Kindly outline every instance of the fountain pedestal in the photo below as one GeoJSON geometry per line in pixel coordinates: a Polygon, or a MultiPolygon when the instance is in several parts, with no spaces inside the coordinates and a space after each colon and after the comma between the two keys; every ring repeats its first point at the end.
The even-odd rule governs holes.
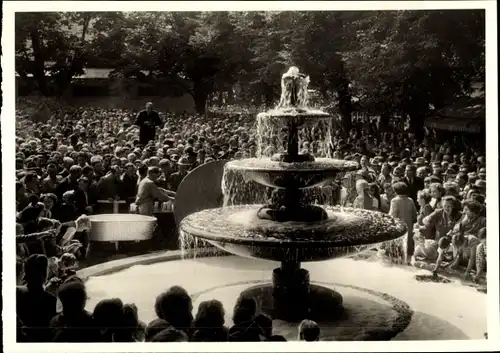
{"type": "Polygon", "coordinates": [[[328,219],[327,212],[322,207],[305,203],[304,204],[302,193],[300,189],[290,188],[289,189],[279,190],[280,189],[274,190],[269,204],[262,207],[257,214],[260,219],[265,219],[280,222],[294,221],[301,222],[316,222],[328,219]]]}
{"type": "Polygon", "coordinates": [[[273,318],[289,322],[299,322],[305,319],[311,319],[319,322],[326,321],[333,321],[341,317],[344,312],[342,304],[343,302],[342,296],[337,292],[328,288],[316,285],[311,285],[310,280],[309,271],[300,268],[300,263],[296,262],[283,262],[280,267],[273,270],[272,277],[272,284],[254,286],[249,288],[242,292],[242,296],[253,297],[258,303],[260,310],[273,318]]]}

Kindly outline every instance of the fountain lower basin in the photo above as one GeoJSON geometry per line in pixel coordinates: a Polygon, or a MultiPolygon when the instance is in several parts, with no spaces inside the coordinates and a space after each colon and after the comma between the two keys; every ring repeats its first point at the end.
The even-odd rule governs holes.
{"type": "Polygon", "coordinates": [[[259,218],[256,213],[263,205],[240,205],[221,208],[204,210],[190,215],[183,219],[180,225],[185,241],[192,237],[201,239],[219,248],[236,255],[253,258],[259,258],[283,262],[303,262],[318,261],[347,256],[371,249],[378,243],[399,238],[407,232],[407,226],[402,222],[382,213],[357,209],[328,206],[324,207],[329,217],[325,221],[313,222],[276,222],[259,218]]]}

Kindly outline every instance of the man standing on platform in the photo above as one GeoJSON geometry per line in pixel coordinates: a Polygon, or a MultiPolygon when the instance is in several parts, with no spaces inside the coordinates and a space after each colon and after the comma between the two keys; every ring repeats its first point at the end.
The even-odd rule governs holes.
{"type": "Polygon", "coordinates": [[[141,145],[145,146],[150,141],[154,141],[156,133],[156,127],[162,125],[159,113],[153,110],[153,104],[149,101],[146,105],[146,109],[139,112],[136,118],[135,125],[139,126],[139,141],[141,145]]]}

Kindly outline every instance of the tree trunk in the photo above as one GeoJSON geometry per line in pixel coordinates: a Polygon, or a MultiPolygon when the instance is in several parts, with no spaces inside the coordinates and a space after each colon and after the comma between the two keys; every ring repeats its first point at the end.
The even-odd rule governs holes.
{"type": "Polygon", "coordinates": [[[43,55],[42,50],[40,39],[40,35],[37,29],[35,29],[30,32],[30,36],[32,44],[34,60],[34,77],[38,85],[41,94],[45,96],[48,95],[45,72],[45,63],[43,55]]]}
{"type": "Polygon", "coordinates": [[[204,88],[202,83],[195,83],[194,88],[193,94],[192,95],[194,100],[196,112],[199,114],[205,114],[206,110],[206,102],[208,95],[208,94],[204,88]]]}
{"type": "Polygon", "coordinates": [[[274,100],[274,94],[273,87],[271,86],[265,86],[264,90],[265,102],[267,106],[269,106],[273,104],[274,100]]]}
{"type": "Polygon", "coordinates": [[[419,114],[409,114],[409,127],[411,132],[415,134],[415,136],[419,142],[423,140],[425,134],[424,131],[424,118],[419,114]]]}
{"type": "Polygon", "coordinates": [[[344,134],[348,133],[352,127],[352,103],[351,99],[352,99],[349,88],[349,83],[346,79],[342,79],[337,91],[339,102],[339,108],[341,119],[342,127],[344,134]]]}
{"type": "Polygon", "coordinates": [[[83,26],[80,38],[80,43],[79,47],[75,48],[69,66],[65,71],[61,81],[60,80],[59,95],[67,97],[65,96],[71,95],[70,84],[71,86],[72,79],[75,75],[77,70],[77,66],[79,67],[83,65],[83,57],[82,48],[84,47],[86,35],[93,15],[87,13],[83,19],[83,26]]]}

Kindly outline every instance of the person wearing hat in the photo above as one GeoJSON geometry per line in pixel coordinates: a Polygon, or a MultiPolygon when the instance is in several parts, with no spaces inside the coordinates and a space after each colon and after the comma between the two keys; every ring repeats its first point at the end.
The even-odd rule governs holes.
{"type": "Polygon", "coordinates": [[[403,181],[407,186],[408,196],[413,200],[414,204],[418,204],[418,199],[417,195],[420,190],[424,189],[424,184],[423,180],[417,177],[416,172],[416,168],[413,164],[408,164],[405,168],[405,176],[403,181]]]}
{"type": "Polygon", "coordinates": [[[486,181],[484,180],[479,179],[475,181],[474,186],[480,194],[485,195],[486,193],[486,181]]]}
{"type": "Polygon", "coordinates": [[[186,157],[190,164],[190,170],[191,170],[195,169],[198,165],[197,160],[198,155],[194,150],[194,148],[190,145],[188,145],[188,146],[184,148],[184,157],[186,157]]]}
{"type": "Polygon", "coordinates": [[[416,158],[414,163],[417,168],[426,166],[427,164],[427,160],[426,162],[425,158],[421,157],[418,157],[416,158]]]}
{"type": "Polygon", "coordinates": [[[139,142],[143,145],[147,145],[150,141],[154,141],[156,133],[156,128],[162,125],[162,122],[158,113],[153,110],[153,104],[149,101],[146,105],[145,110],[140,111],[137,115],[134,125],[139,126],[139,142]]]}
{"type": "Polygon", "coordinates": [[[177,162],[177,172],[171,174],[170,179],[170,189],[174,191],[177,191],[177,189],[184,178],[188,173],[190,168],[191,168],[191,164],[189,160],[186,156],[182,156],[177,162]]]}
{"type": "Polygon", "coordinates": [[[139,214],[144,215],[153,216],[154,210],[154,202],[157,200],[161,202],[165,202],[175,200],[175,193],[164,189],[157,186],[156,183],[161,174],[160,168],[156,167],[149,167],[147,177],[140,181],[135,202],[139,214]]]}
{"type": "Polygon", "coordinates": [[[449,168],[447,169],[446,170],[444,174],[445,180],[446,181],[451,181],[455,180],[457,174],[453,169],[449,168]]]}

